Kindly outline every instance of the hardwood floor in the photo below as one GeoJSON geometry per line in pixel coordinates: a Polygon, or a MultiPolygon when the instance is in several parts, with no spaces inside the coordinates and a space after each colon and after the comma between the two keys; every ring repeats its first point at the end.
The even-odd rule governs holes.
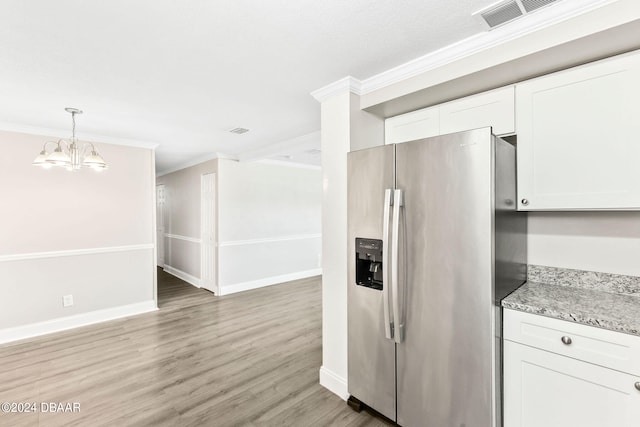
{"type": "Polygon", "coordinates": [[[136,426],[140,425],[195,426],[379,426],[391,425],[365,412],[355,413],[342,400],[318,385],[318,371],[321,364],[321,291],[319,278],[301,280],[218,298],[159,270],[159,311],[0,346],[0,402],[37,402],[37,413],[0,413],[0,426],[136,426]],[[61,413],[42,412],[41,402],[78,402],[81,412],[61,413]]]}

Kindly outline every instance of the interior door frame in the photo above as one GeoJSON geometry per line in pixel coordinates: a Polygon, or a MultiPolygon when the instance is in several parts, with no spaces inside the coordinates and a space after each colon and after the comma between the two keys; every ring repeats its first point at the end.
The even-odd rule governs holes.
{"type": "Polygon", "coordinates": [[[156,265],[163,268],[165,264],[165,243],[164,215],[166,196],[166,188],[164,184],[158,184],[156,187],[156,252],[157,250],[156,259],[156,265]]]}
{"type": "Polygon", "coordinates": [[[217,177],[216,173],[206,173],[201,175],[201,219],[200,223],[201,239],[201,271],[200,275],[201,279],[201,286],[219,296],[217,276],[217,241],[216,237],[217,211],[217,177]]]}

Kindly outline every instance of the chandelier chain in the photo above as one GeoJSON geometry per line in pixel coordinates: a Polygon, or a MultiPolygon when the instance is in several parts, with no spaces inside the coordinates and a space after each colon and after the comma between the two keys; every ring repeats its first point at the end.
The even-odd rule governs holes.
{"type": "Polygon", "coordinates": [[[74,111],[72,114],[72,137],[74,141],[75,139],[75,126],[76,128],[75,115],[76,114],[74,111]]]}

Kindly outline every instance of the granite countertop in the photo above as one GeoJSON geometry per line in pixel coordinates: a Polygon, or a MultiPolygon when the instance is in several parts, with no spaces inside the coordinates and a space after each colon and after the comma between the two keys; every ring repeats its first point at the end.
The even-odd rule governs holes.
{"type": "Polygon", "coordinates": [[[528,281],[502,301],[503,307],[559,319],[636,335],[640,336],[640,278],[633,276],[624,276],[539,266],[529,266],[528,281]]]}

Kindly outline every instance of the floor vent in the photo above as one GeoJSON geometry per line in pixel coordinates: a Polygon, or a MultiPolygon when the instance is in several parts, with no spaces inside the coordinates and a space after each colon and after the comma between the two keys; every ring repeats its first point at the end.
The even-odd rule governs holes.
{"type": "Polygon", "coordinates": [[[526,14],[556,2],[560,0],[507,0],[492,5],[473,14],[481,17],[491,30],[492,29],[507,23],[526,14]]]}

